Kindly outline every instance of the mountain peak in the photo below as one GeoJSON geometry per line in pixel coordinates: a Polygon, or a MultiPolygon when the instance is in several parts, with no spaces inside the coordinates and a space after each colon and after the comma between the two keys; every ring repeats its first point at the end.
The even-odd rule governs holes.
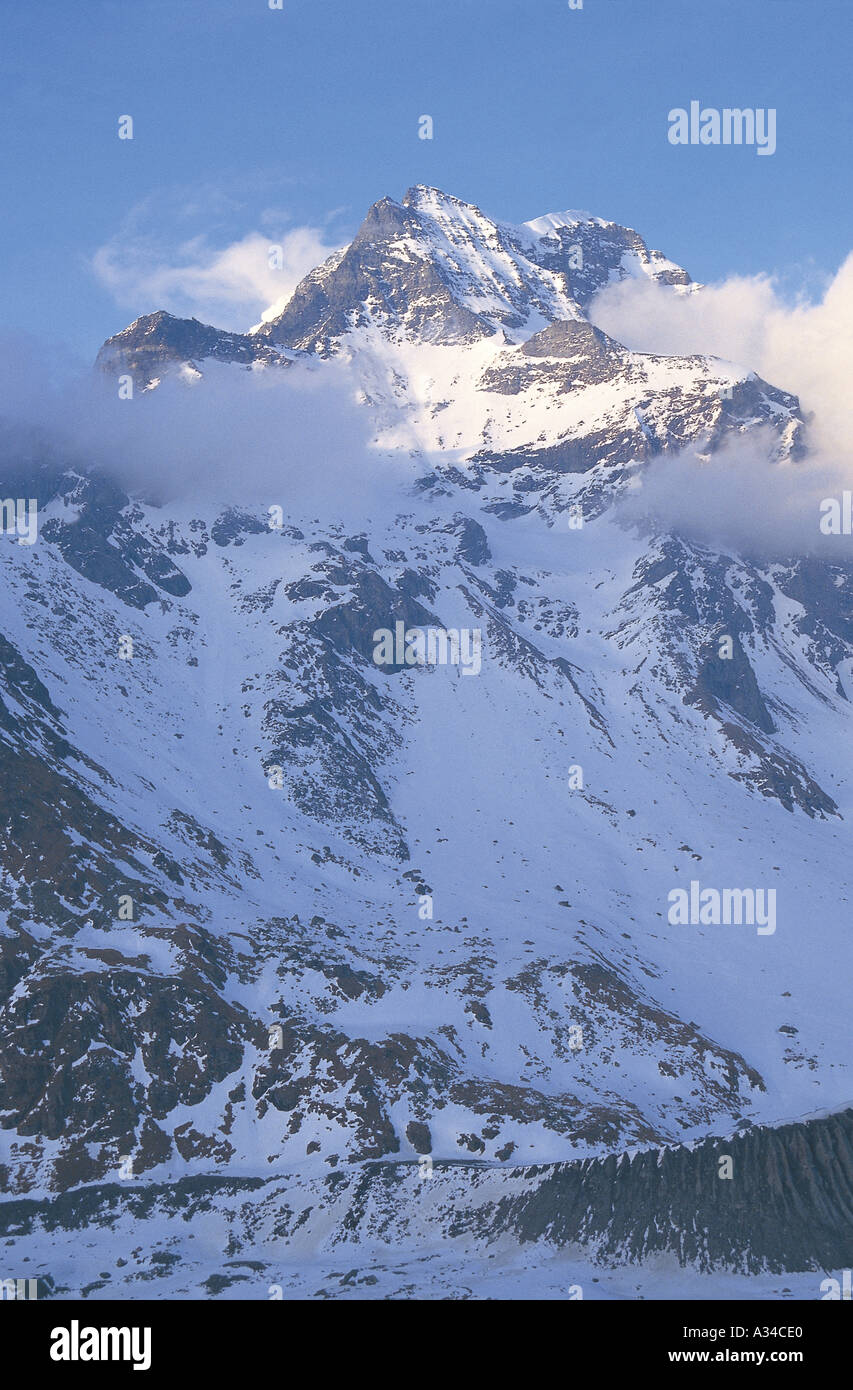
{"type": "Polygon", "coordinates": [[[399,203],[387,195],[371,206],[351,245],[305,277],[282,312],[255,332],[277,345],[329,355],[352,331],[374,329],[414,340],[442,344],[470,343],[502,333],[511,341],[523,341],[552,322],[581,319],[596,292],[615,280],[643,276],[681,287],[691,283],[688,273],[658,252],[650,251],[638,232],[579,210],[551,213],[518,226],[494,220],[476,205],[427,184],[410,186],[399,203]]]}
{"type": "Polygon", "coordinates": [[[434,186],[422,184],[417,184],[410,187],[406,192],[402,200],[402,205],[418,211],[429,213],[441,208],[452,209],[468,209],[479,212],[476,205],[468,203],[434,186]]]}

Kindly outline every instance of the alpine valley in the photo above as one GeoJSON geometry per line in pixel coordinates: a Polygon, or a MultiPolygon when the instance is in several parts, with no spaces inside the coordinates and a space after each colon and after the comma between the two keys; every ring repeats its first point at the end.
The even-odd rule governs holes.
{"type": "Polygon", "coordinates": [[[512,227],[423,185],[372,206],[352,243],[307,275],[281,310],[244,335],[152,312],[103,344],[94,375],[100,391],[141,428],[171,401],[211,415],[227,400],[233,466],[199,490],[128,484],[126,472],[8,429],[3,432],[2,497],[38,499],[38,542],[3,534],[0,630],[0,1217],[6,1277],[39,1278],[40,1297],[163,1298],[816,1297],[825,1273],[853,1265],[853,1125],[849,1001],[853,946],[846,879],[853,654],[853,562],[813,553],[766,560],[700,544],[673,528],[626,521],[625,507],[657,469],[677,463],[685,481],[717,452],[768,440],[782,489],[809,445],[798,399],[742,366],[706,357],[639,354],[605,334],[589,316],[596,293],[629,277],[649,277],[673,295],[703,294],[684,271],[626,227],[573,211],[512,227]],[[283,433],[267,443],[289,468],[280,496],[239,443],[240,419],[290,397],[320,421],[357,419],[364,439],[338,438],[334,463],[283,433]],[[374,662],[374,633],[397,626],[482,633],[481,667],[374,662]],[[670,923],[670,893],[697,884],[775,894],[772,934],[731,918],[670,923]],[[352,521],[363,469],[364,515],[352,521]]]}

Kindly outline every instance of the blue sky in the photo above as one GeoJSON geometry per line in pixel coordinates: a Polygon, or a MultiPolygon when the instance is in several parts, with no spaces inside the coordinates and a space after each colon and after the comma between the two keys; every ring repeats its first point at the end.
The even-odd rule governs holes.
{"type": "MultiPolygon", "coordinates": [[[[437,184],[504,220],[519,221],[570,206],[625,222],[705,282],[733,273],[775,272],[793,289],[804,284],[815,293],[851,249],[853,1],[827,0],[585,0],[581,11],[560,0],[287,0],[271,12],[266,0],[87,0],[5,1],[0,8],[2,239],[0,299],[3,329],[49,335],[85,358],[135,316],[162,306],[150,297],[163,292],[178,309],[217,307],[217,258],[236,242],[244,251],[221,265],[233,272],[258,245],[291,238],[294,265],[351,237],[370,202],[419,182],[437,184]],[[778,151],[762,158],[752,148],[674,147],[667,140],[667,113],[696,99],[708,106],[775,107],[778,151]],[[133,116],[134,140],[118,140],[118,117],[133,116]],[[418,139],[418,116],[433,116],[434,140],[418,139]],[[182,274],[195,267],[194,290],[183,295],[182,274]]],[[[229,327],[241,327],[247,310],[234,304],[229,327]]]]}

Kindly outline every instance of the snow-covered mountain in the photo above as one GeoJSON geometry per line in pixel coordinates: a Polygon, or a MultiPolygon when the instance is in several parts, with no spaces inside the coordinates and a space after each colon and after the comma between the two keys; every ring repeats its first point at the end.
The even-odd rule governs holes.
{"type": "MultiPolygon", "coordinates": [[[[77,460],[4,443],[4,495],[39,497],[39,543],[0,537],[5,599],[0,647],[0,757],[3,767],[0,1059],[0,1171],[12,1229],[97,1227],[120,1208],[142,1252],[132,1270],[111,1272],[147,1298],[161,1255],[192,1256],[161,1216],[208,1183],[221,1228],[188,1282],[198,1294],[231,1286],[222,1265],[253,1243],[251,1220],[232,1221],[225,1195],[270,1183],[291,1214],[333,1199],[343,1238],[422,1249],[470,1234],[434,1287],[481,1286],[490,1241],[537,1240],[542,1262],[573,1241],[612,1264],[667,1250],[699,1268],[808,1269],[830,1250],[792,1221],[774,1245],[761,1204],[774,1172],[793,1207],[791,1153],[812,1156],[828,1204],[846,1212],[847,1190],[821,1144],[846,1152],[847,1127],[839,1118],[765,1129],[845,1107],[853,1090],[845,1048],[850,947],[844,875],[850,802],[843,749],[852,718],[843,675],[853,659],[853,564],[795,555],[770,563],[701,546],[674,532],[625,525],[619,506],[667,455],[692,468],[732,440],[770,438],[782,487],[808,439],[797,399],[735,363],[630,352],[589,320],[594,293],[625,276],[649,276],[683,295],[702,291],[634,232],[583,213],[556,214],[513,228],[440,191],[420,187],[373,205],[352,244],[305,278],[281,313],[243,336],[154,312],[107,341],[97,359],[106,383],[130,375],[141,412],[165,389],[252,394],[259,384],[353,383],[370,448],[405,484],[355,530],[331,490],[325,508],[293,491],[280,518],[239,454],[222,496],[161,501],[77,460]],[[376,632],[396,626],[482,633],[480,667],[375,662],[376,632]],[[671,923],[672,894],[755,889],[775,905],[773,923],[671,923]],[[678,1180],[617,1204],[643,1167],[620,1158],[638,1150],[669,1150],[678,1180]],[[732,1199],[697,1203],[698,1241],[678,1236],[686,1197],[699,1184],[732,1199]],[[364,1184],[395,1187],[366,1221],[364,1184]],[[717,1156],[738,1153],[733,1180],[717,1178],[717,1156]]],[[[332,1219],[265,1226],[267,1246],[301,1269],[335,1246],[332,1219]]],[[[70,1246],[60,1288],[98,1287],[105,1251],[85,1260],[70,1246]]]]}

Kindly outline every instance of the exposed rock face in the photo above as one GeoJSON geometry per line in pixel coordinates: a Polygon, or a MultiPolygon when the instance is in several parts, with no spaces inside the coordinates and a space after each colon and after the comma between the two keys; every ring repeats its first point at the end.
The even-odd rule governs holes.
{"type": "Polygon", "coordinates": [[[593,1248],[600,1260],[638,1261],[658,1253],[673,1253],[681,1263],[707,1270],[726,1268],[752,1272],[835,1268],[850,1264],[853,1246],[853,1110],[818,1120],[771,1129],[755,1128],[740,1136],[704,1142],[691,1149],[662,1150],[596,1160],[582,1166],[560,1165],[541,1182],[531,1196],[509,1203],[497,1221],[525,1240],[547,1239],[561,1245],[578,1241],[593,1248]],[[729,1169],[725,1159],[731,1159],[731,1179],[720,1175],[729,1169]]]}
{"type": "Polygon", "coordinates": [[[609,374],[606,369],[608,359],[611,363],[624,349],[607,335],[589,323],[580,320],[576,321],[558,321],[530,337],[520,348],[524,356],[566,358],[587,364],[598,361],[601,365],[601,379],[606,379],[609,374]]]}
{"type": "Polygon", "coordinates": [[[281,355],[251,336],[223,331],[193,319],[181,319],[161,310],[139,318],[126,329],[107,340],[98,354],[96,366],[108,373],[129,373],[139,389],[149,388],[159,380],[164,370],[177,364],[195,369],[196,363],[207,359],[250,366],[254,364],[286,366],[287,362],[281,355]]]}

